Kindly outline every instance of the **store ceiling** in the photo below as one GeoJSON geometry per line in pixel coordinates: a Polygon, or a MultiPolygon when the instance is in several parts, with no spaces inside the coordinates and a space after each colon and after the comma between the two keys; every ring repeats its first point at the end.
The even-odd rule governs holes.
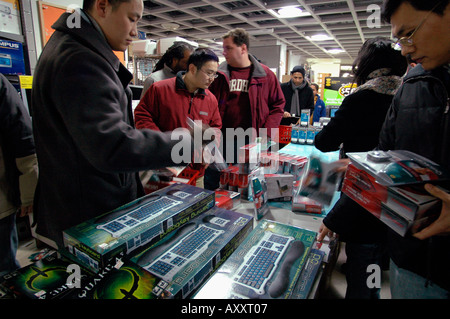
{"type": "Polygon", "coordinates": [[[347,0],[343,1],[317,0],[249,0],[241,1],[219,0],[144,0],[144,16],[139,25],[139,30],[145,32],[148,39],[156,40],[163,38],[179,36],[191,41],[196,41],[201,46],[207,46],[222,54],[221,36],[229,30],[239,27],[247,30],[251,35],[251,46],[250,51],[257,56],[257,46],[273,45],[281,42],[286,44],[288,50],[305,58],[353,60],[364,41],[379,35],[387,37],[391,35],[390,26],[376,20],[383,1],[379,0],[347,0]],[[285,6],[296,6],[304,12],[305,16],[293,18],[278,18],[278,10],[285,6]],[[324,34],[330,36],[332,40],[318,41],[313,41],[309,37],[318,34],[324,34]],[[333,54],[326,51],[330,49],[344,49],[343,53],[333,54]]]}

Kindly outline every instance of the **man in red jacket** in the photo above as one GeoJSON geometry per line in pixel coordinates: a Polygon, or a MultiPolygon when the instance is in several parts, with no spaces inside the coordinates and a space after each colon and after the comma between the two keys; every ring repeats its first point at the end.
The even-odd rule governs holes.
{"type": "MultiPolygon", "coordinates": [[[[135,110],[135,118],[136,126],[139,130],[145,128],[160,131],[170,131],[181,127],[188,128],[187,117],[195,121],[200,121],[210,127],[220,130],[222,123],[218,108],[217,98],[207,89],[217,76],[218,62],[218,57],[214,52],[208,49],[197,49],[190,57],[188,61],[188,70],[179,72],[175,78],[168,79],[156,82],[152,85],[144,95],[135,110]]],[[[205,165],[201,163],[192,163],[189,167],[199,171],[201,178],[198,179],[197,186],[203,187],[203,177],[205,169],[205,165]]]]}
{"type": "MultiPolygon", "coordinates": [[[[237,162],[237,148],[250,142],[251,136],[246,137],[244,142],[239,137],[227,136],[227,129],[241,128],[245,131],[249,129],[254,129],[256,134],[266,135],[259,129],[267,129],[267,137],[272,137],[272,129],[278,129],[284,112],[285,98],[276,75],[266,66],[258,61],[253,55],[249,54],[249,35],[244,29],[238,28],[229,32],[223,36],[223,54],[226,59],[218,68],[218,77],[210,87],[211,92],[217,97],[220,114],[222,118],[223,153],[227,162],[237,162]]],[[[212,189],[218,187],[218,175],[214,172],[208,172],[205,181],[205,188],[212,189]]]]}

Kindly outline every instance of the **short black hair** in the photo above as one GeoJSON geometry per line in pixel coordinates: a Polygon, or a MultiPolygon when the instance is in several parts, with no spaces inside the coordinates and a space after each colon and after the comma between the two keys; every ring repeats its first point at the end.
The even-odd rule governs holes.
{"type": "MultiPolygon", "coordinates": [[[[87,12],[91,10],[96,0],[83,0],[83,5],[82,9],[87,12]]],[[[111,5],[112,5],[114,11],[121,3],[127,2],[131,1],[129,0],[108,0],[111,5]]]]}
{"type": "Polygon", "coordinates": [[[377,38],[367,39],[361,48],[352,66],[352,70],[355,77],[354,82],[358,85],[362,85],[368,80],[368,76],[374,71],[379,69],[386,68],[392,69],[389,75],[403,76],[405,74],[407,67],[407,62],[406,58],[402,56],[400,51],[396,50],[392,47],[393,41],[384,37],[375,37],[377,38]]]}
{"type": "Polygon", "coordinates": [[[428,1],[420,0],[385,0],[383,4],[382,13],[381,12],[382,18],[385,22],[390,23],[391,17],[397,10],[400,6],[404,2],[408,3],[417,10],[424,11],[428,11],[433,10],[433,12],[437,14],[442,16],[445,10],[449,3],[449,0],[426,0],[428,1]]]}
{"type": "Polygon", "coordinates": [[[219,58],[218,57],[213,51],[207,48],[197,48],[190,56],[187,64],[189,65],[192,64],[196,66],[198,70],[199,69],[207,62],[212,61],[219,62],[219,58]]]}
{"type": "Polygon", "coordinates": [[[311,83],[310,87],[311,86],[314,86],[318,92],[319,90],[319,85],[316,83],[311,83]]]}
{"type": "Polygon", "coordinates": [[[230,31],[221,37],[224,39],[232,37],[231,38],[233,39],[233,43],[237,45],[238,46],[242,46],[244,43],[247,47],[248,50],[250,46],[249,41],[249,35],[247,31],[242,28],[237,28],[230,31]]]}

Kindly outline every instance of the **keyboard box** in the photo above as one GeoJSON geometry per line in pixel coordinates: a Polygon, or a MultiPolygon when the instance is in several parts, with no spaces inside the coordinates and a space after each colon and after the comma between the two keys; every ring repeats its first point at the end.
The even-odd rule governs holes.
{"type": "Polygon", "coordinates": [[[140,299],[155,299],[152,290],[159,285],[160,281],[159,279],[145,271],[140,267],[131,262],[122,253],[110,260],[106,266],[102,268],[99,272],[88,277],[80,288],[72,291],[68,295],[64,295],[64,299],[80,299],[84,300],[99,299],[123,299],[127,300],[140,299]]]}
{"type": "Polygon", "coordinates": [[[244,214],[215,207],[214,208],[190,221],[171,233],[162,240],[139,253],[135,254],[130,260],[138,265],[160,280],[158,285],[152,292],[155,297],[163,299],[184,299],[189,297],[232,253],[253,229],[253,217],[244,214]]]}
{"type": "Polygon", "coordinates": [[[199,290],[194,296],[194,299],[289,299],[307,260],[311,249],[316,237],[316,232],[299,228],[289,225],[263,219],[229,258],[199,290]]]}
{"type": "Polygon", "coordinates": [[[147,195],[118,208],[110,212],[89,220],[64,231],[64,242],[69,252],[76,256],[81,263],[93,271],[98,272],[112,258],[123,250],[127,255],[144,245],[154,243],[163,238],[172,231],[213,207],[215,203],[215,197],[214,192],[186,184],[177,183],[147,195]]]}
{"type": "Polygon", "coordinates": [[[71,287],[67,284],[84,285],[85,279],[92,274],[81,267],[78,267],[80,276],[78,278],[70,276],[74,272],[74,268],[70,267],[73,263],[58,257],[56,252],[45,257],[40,260],[16,270],[10,273],[0,277],[0,288],[16,299],[60,299],[77,288],[71,287]]]}

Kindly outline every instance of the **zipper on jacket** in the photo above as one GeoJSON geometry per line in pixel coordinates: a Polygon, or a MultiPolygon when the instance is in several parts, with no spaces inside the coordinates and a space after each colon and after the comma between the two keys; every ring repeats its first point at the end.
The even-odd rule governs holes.
{"type": "Polygon", "coordinates": [[[194,94],[190,94],[190,100],[189,105],[188,114],[191,115],[191,111],[192,105],[194,98],[194,94]]]}

